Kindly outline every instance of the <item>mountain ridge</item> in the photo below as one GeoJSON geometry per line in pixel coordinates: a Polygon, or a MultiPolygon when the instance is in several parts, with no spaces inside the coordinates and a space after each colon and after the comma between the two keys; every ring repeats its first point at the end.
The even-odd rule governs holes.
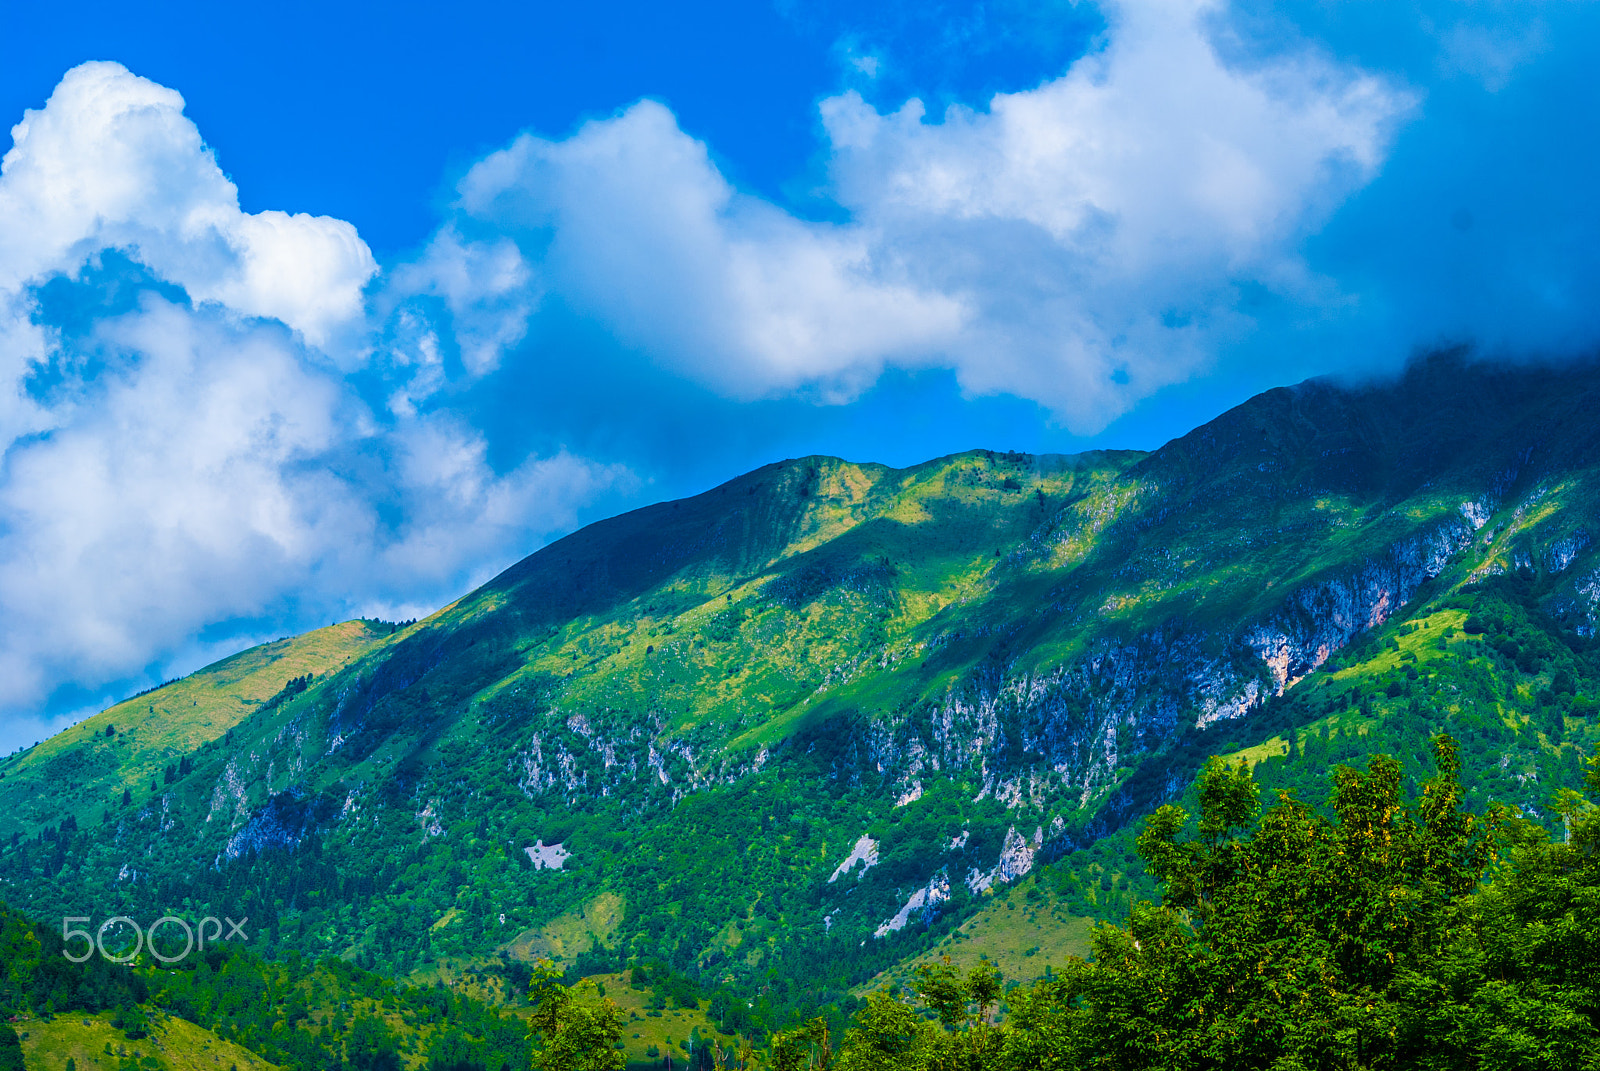
{"type": "Polygon", "coordinates": [[[405,972],[441,958],[498,956],[602,901],[621,905],[573,957],[600,973],[629,958],[736,981],[823,978],[840,993],[946,934],[1017,879],[1034,874],[1078,913],[1105,916],[1143,887],[1126,845],[1127,822],[1184,792],[1204,756],[1260,748],[1262,777],[1295,778],[1320,759],[1295,742],[1315,728],[1322,756],[1464,720],[1486,755],[1516,756],[1521,782],[1482,766],[1483,783],[1533,809],[1593,738],[1591,649],[1600,597],[1600,565],[1590,533],[1600,519],[1600,435],[1588,413],[1600,394],[1596,366],[1502,370],[1446,354],[1419,361],[1396,382],[1351,388],[1318,380],[1258,396],[1155,451],[1041,457],[973,450],[900,470],[816,456],[776,462],[691,498],[632,510],[556,541],[424,620],[382,636],[271,706],[264,702],[190,752],[157,756],[192,771],[131,800],[79,799],[81,785],[16,776],[32,759],[0,766],[0,831],[30,838],[0,856],[0,875],[35,903],[68,906],[76,889],[93,887],[107,905],[243,902],[268,921],[268,947],[341,954],[405,972]],[[534,867],[523,849],[540,842],[571,851],[561,870],[534,867]],[[827,881],[866,838],[873,863],[827,881]],[[1475,615],[1504,623],[1503,634],[1467,631],[1475,615]]]}

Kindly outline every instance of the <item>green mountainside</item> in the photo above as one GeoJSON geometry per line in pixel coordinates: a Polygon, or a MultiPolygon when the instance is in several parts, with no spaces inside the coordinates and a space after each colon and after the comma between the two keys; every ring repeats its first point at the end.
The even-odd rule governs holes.
{"type": "MultiPolygon", "coordinates": [[[[252,1071],[349,1069],[353,1071],[452,1070],[526,1068],[530,1060],[525,1010],[503,1006],[522,1003],[534,978],[528,969],[512,975],[494,1007],[470,986],[411,986],[394,982],[332,957],[316,963],[292,951],[279,962],[267,962],[237,943],[214,943],[185,955],[174,942],[166,942],[167,963],[113,964],[93,955],[77,963],[80,936],[65,942],[52,928],[0,909],[0,1002],[8,1013],[0,1028],[0,1066],[14,1067],[5,1050],[17,1045],[30,1069],[99,1068],[108,1071],[177,1071],[213,1067],[252,1071]]],[[[115,940],[132,936],[125,928],[114,934],[108,953],[124,957],[133,951],[115,940]]]]}
{"type": "Polygon", "coordinates": [[[428,619],[400,628],[356,622],[253,650],[121,705],[0,764],[0,877],[8,903],[32,915],[249,915],[258,951],[340,956],[389,973],[442,976],[546,957],[587,976],[643,965],[720,1031],[756,1033],[907,977],[907,963],[936,949],[963,963],[982,954],[1021,980],[1088,948],[1088,919],[1118,919],[1156,890],[1133,846],[1141,816],[1188,793],[1207,755],[1248,760],[1260,785],[1322,800],[1330,765],[1387,751],[1423,776],[1432,768],[1430,735],[1444,729],[1461,741],[1468,806],[1503,800],[1542,820],[1594,750],[1600,671],[1595,616],[1600,600],[1600,372],[1593,367],[1500,369],[1445,355],[1418,362],[1397,382],[1358,388],[1319,381],[1265,393],[1157,451],[1053,457],[974,451],[903,470],[815,457],[773,464],[706,493],[604,520],[546,547],[428,619]]]}
{"type": "Polygon", "coordinates": [[[187,759],[198,747],[222,738],[247,717],[304,688],[311,679],[337,670],[390,635],[392,626],[356,620],[248,649],[185,677],[129,699],[0,762],[0,806],[11,828],[30,829],[68,817],[79,823],[98,819],[106,806],[119,805],[125,791],[144,795],[174,781],[180,769],[187,776],[187,759]]]}

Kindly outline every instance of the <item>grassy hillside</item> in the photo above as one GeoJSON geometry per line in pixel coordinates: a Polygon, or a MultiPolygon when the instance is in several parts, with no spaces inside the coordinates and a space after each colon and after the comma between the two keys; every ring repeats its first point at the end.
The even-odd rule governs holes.
{"type": "Polygon", "coordinates": [[[623,1043],[628,1064],[633,1067],[660,1067],[664,1054],[671,1053],[675,1062],[684,1063],[689,1055],[686,1047],[718,1043],[726,1048],[737,1046],[739,1039],[733,1031],[720,1031],[707,1014],[710,1002],[699,998],[680,1002],[642,981],[635,985],[627,972],[597,975],[585,980],[597,996],[604,996],[615,1003],[623,1019],[623,1043]]]}
{"type": "Polygon", "coordinates": [[[34,829],[44,822],[71,817],[81,825],[99,821],[103,813],[120,810],[125,790],[140,804],[158,796],[171,781],[165,773],[204,745],[223,738],[230,730],[272,702],[292,679],[325,677],[391,637],[389,627],[370,622],[352,621],[254,647],[114,706],[0,762],[0,833],[34,829]]]}
{"type": "Polygon", "coordinates": [[[213,1067],[225,1071],[277,1071],[277,1067],[254,1054],[184,1020],[156,1013],[148,1036],[134,1041],[112,1024],[112,1012],[52,1016],[48,1019],[26,1019],[13,1024],[20,1034],[29,1071],[64,1071],[70,1058],[81,1071],[121,1071],[131,1058],[141,1071],[193,1071],[213,1067]]]}
{"type": "Polygon", "coordinates": [[[985,960],[993,964],[1006,982],[1028,983],[1044,977],[1053,969],[1060,969],[1069,958],[1089,956],[1092,919],[1071,914],[1058,894],[1049,887],[1042,874],[1028,876],[983,903],[971,916],[930,948],[883,971],[855,990],[858,994],[914,987],[917,966],[947,960],[965,974],[985,960]]]}

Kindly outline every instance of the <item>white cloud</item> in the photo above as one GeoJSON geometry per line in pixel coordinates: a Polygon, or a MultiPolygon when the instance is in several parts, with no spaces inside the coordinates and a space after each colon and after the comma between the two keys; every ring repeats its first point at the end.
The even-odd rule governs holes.
{"type": "MultiPolygon", "coordinates": [[[[390,312],[416,323],[375,344],[367,288],[377,266],[352,225],[339,220],[278,212],[247,214],[175,94],[107,62],[69,71],[43,109],[26,113],[0,171],[0,664],[0,711],[17,715],[69,683],[92,692],[157,667],[186,670],[230,640],[195,636],[209,626],[242,644],[280,623],[318,623],[368,607],[438,604],[576,520],[576,509],[629,474],[561,452],[497,473],[482,436],[437,403],[447,379],[437,353],[441,332],[459,351],[469,376],[484,373],[524,331],[534,280],[510,241],[467,242],[446,229],[417,264],[404,266],[382,298],[390,312]],[[112,260],[145,277],[138,303],[111,311],[98,283],[112,260]],[[41,287],[66,283],[82,323],[67,331],[41,302],[41,287]],[[351,371],[390,386],[393,406],[373,412],[356,391],[351,371]],[[423,296],[442,302],[441,324],[413,304],[423,296]]],[[[48,725],[23,718],[0,727],[0,743],[31,743],[48,725]]]]}
{"type": "Polygon", "coordinates": [[[231,619],[307,614],[317,621],[372,602],[404,603],[429,594],[437,604],[529,548],[528,539],[571,527],[577,507],[628,476],[624,470],[564,454],[531,459],[504,475],[491,469],[481,435],[445,414],[414,416],[377,427],[339,376],[294,344],[280,326],[244,324],[148,297],[140,310],[102,322],[87,346],[110,367],[53,406],[50,434],[12,443],[0,489],[0,608],[0,709],[34,701],[66,679],[90,684],[121,679],[188,647],[197,629],[231,619]]]}
{"type": "Polygon", "coordinates": [[[540,260],[545,283],[571,305],[605,322],[628,344],[639,347],[659,362],[741,398],[813,386],[844,395],[866,384],[887,358],[914,360],[959,329],[964,314],[961,299],[909,286],[894,261],[880,257],[860,228],[806,223],[731,187],[711,162],[704,145],[685,135],[665,107],[645,100],[611,120],[589,123],[569,140],[553,142],[526,135],[476,165],[461,183],[460,209],[477,223],[501,227],[540,260]]]}
{"type": "Polygon", "coordinates": [[[277,318],[319,347],[364,315],[362,289],[377,269],[370,252],[349,223],[331,218],[271,211],[251,215],[240,210],[237,193],[183,112],[182,96],[107,61],[79,65],[65,76],[42,110],[29,110],[12,130],[13,144],[0,167],[0,290],[13,291],[27,281],[55,273],[70,273],[101,249],[122,248],[162,278],[183,287],[195,301],[216,301],[245,316],[277,318]]]}
{"type": "Polygon", "coordinates": [[[419,258],[396,268],[384,300],[399,303],[422,294],[442,298],[452,320],[452,333],[460,348],[462,364],[471,375],[482,375],[495,369],[504,353],[523,339],[529,318],[542,295],[534,275],[515,243],[504,237],[485,241],[467,241],[453,225],[447,225],[438,232],[419,258]]]}
{"type": "Polygon", "coordinates": [[[848,224],[809,223],[734,189],[665,108],[647,100],[558,142],[526,136],[477,165],[460,185],[459,210],[474,222],[516,237],[548,288],[654,359],[737,397],[810,389],[840,400],[871,383],[884,365],[953,367],[971,392],[1013,392],[1048,404],[1077,430],[1091,431],[1155,388],[1190,376],[1249,324],[1235,310],[1237,284],[1252,282],[1305,295],[1317,289],[1296,258],[1297,243],[1381,165],[1392,125],[1412,104],[1407,94],[1307,50],[1246,70],[1223,62],[1207,35],[1212,3],[1131,0],[1108,7],[1108,44],[1055,79],[1027,92],[997,95],[983,112],[955,106],[933,123],[916,100],[885,116],[852,91],[822,102],[833,191],[852,217],[848,224]]]}
{"type": "Polygon", "coordinates": [[[274,331],[231,328],[154,300],[147,309],[105,324],[99,343],[136,359],[63,405],[49,437],[12,445],[0,498],[8,528],[0,539],[0,603],[7,609],[0,652],[10,701],[36,694],[68,658],[89,681],[117,676],[150,660],[152,638],[175,644],[199,624],[257,610],[277,600],[288,585],[305,581],[318,553],[358,535],[371,522],[327,473],[304,465],[333,448],[339,437],[340,388],[307,367],[274,331]]]}

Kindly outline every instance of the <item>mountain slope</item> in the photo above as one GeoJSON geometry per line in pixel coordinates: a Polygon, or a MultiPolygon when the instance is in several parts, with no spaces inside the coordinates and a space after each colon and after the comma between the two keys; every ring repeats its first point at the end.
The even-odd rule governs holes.
{"type": "MultiPolygon", "coordinates": [[[[6,1024],[0,1024],[0,1047],[19,1044],[30,1069],[102,1068],[108,1071],[157,1071],[202,1068],[309,1071],[343,1068],[397,1071],[469,1067],[506,1071],[530,1065],[526,1019],[531,973],[525,970],[491,991],[477,975],[450,985],[406,986],[331,958],[318,962],[292,954],[277,962],[267,962],[236,941],[181,947],[170,929],[158,938],[166,951],[160,962],[128,945],[125,921],[109,939],[115,963],[95,956],[74,960],[78,936],[64,942],[52,921],[31,921],[0,907],[0,963],[6,1024]]],[[[595,995],[586,990],[575,995],[589,1002],[595,995]]]]}
{"type": "MultiPolygon", "coordinates": [[[[60,829],[84,804],[60,784],[0,820],[31,838],[0,857],[0,873],[36,905],[67,909],[86,893],[139,912],[186,902],[263,919],[263,942],[410,970],[437,959],[559,947],[585,970],[613,969],[624,954],[714,981],[815,993],[857,983],[940,937],[1008,883],[1032,872],[1077,916],[1113,914],[1144,886],[1120,827],[1185,788],[1204,754],[1251,749],[1264,776],[1314,787],[1319,764],[1380,738],[1409,749],[1430,726],[1481,721],[1481,783],[1532,807],[1591,744],[1594,634],[1600,565],[1591,537],[1600,501],[1600,374],[1595,368],[1499,369],[1444,356],[1417,363],[1397,382],[1351,389],[1320,381],[1266,393],[1157,451],[1044,458],[976,451],[901,470],[816,457],[772,465],[691,499],[639,509],[561,539],[430,618],[379,642],[302,691],[244,714],[230,735],[190,754],[192,771],[91,828],[60,829]],[[1533,780],[1493,773],[1499,759],[1525,744],[1533,780]],[[1503,628],[1463,631],[1479,610],[1503,628]],[[1321,725],[1314,750],[1294,734],[1321,725]]],[[[91,754],[91,738],[59,741],[55,757],[91,754]]]]}
{"type": "Polygon", "coordinates": [[[124,1059],[131,1058],[142,1071],[163,1071],[170,1068],[195,1068],[210,1065],[248,1071],[277,1071],[276,1065],[256,1057],[253,1053],[179,1018],[158,1019],[151,1036],[131,1042],[125,1033],[112,1026],[112,1015],[104,1012],[89,1016],[59,1016],[22,1025],[22,1048],[29,1068],[65,1068],[69,1059],[81,1068],[118,1067],[124,1059]]]}
{"type": "Polygon", "coordinates": [[[168,781],[165,773],[203,745],[216,740],[268,704],[296,678],[327,676],[388,637],[392,627],[358,620],[253,647],[165,685],[129,699],[0,762],[0,814],[5,815],[5,832],[34,829],[69,816],[79,823],[97,821],[104,810],[119,807],[125,789],[144,799],[168,781]]]}

